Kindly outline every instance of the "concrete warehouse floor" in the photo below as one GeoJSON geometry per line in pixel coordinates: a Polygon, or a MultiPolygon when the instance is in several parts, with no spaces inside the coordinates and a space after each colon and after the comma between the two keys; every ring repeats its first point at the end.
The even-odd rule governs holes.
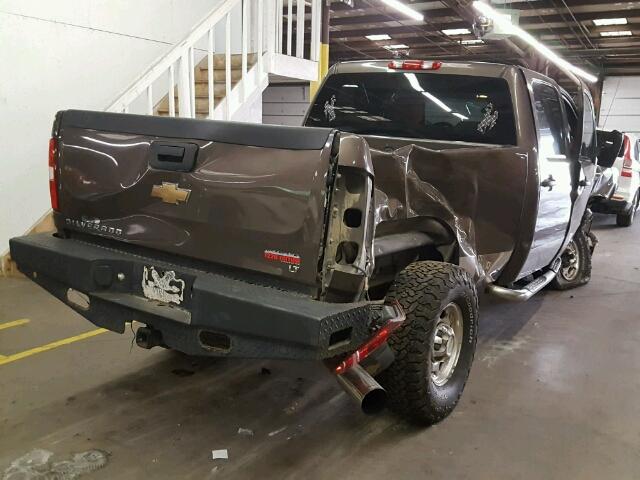
{"type": "MultiPolygon", "coordinates": [[[[96,448],[109,453],[106,466],[81,478],[101,479],[172,478],[383,479],[450,478],[497,479],[563,479],[640,478],[640,221],[630,229],[616,228],[614,217],[598,216],[594,228],[601,242],[595,254],[591,284],[566,293],[548,291],[524,304],[509,304],[483,299],[479,346],[468,386],[454,415],[435,427],[424,429],[411,427],[389,413],[370,418],[362,414],[320,364],[265,361],[234,361],[191,358],[158,348],[148,352],[131,345],[132,336],[103,333],[0,365],[0,473],[14,461],[36,448],[53,452],[52,460],[70,458],[72,454],[96,448]],[[228,449],[229,460],[212,460],[212,449],[228,449]],[[254,435],[238,433],[239,428],[252,430],[254,435]]],[[[92,330],[96,328],[27,280],[0,280],[0,324],[26,318],[29,322],[0,330],[0,354],[7,356],[92,330]]]]}

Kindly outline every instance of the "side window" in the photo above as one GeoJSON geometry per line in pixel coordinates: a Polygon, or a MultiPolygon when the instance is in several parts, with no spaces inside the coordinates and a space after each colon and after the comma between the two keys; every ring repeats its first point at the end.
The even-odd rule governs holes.
{"type": "Polygon", "coordinates": [[[533,82],[533,89],[534,111],[535,112],[539,141],[540,154],[544,156],[566,154],[565,147],[566,146],[564,124],[560,98],[556,89],[548,84],[540,82],[533,82]]]}
{"type": "Polygon", "coordinates": [[[596,138],[595,117],[593,105],[591,99],[588,95],[584,94],[583,132],[582,139],[581,156],[594,159],[596,154],[596,138]]]}

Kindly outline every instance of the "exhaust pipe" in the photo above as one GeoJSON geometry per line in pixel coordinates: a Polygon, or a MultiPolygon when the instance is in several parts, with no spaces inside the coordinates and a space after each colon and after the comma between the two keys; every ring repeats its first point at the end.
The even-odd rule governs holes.
{"type": "Polygon", "coordinates": [[[163,345],[162,335],[160,331],[152,328],[146,327],[141,327],[136,330],[135,340],[137,345],[142,348],[149,349],[154,348],[152,347],[163,345]]]}
{"type": "Polygon", "coordinates": [[[358,402],[363,412],[370,415],[381,412],[386,407],[387,397],[386,392],[378,382],[365,370],[359,364],[355,364],[348,369],[344,373],[336,375],[338,382],[351,397],[358,402]]]}

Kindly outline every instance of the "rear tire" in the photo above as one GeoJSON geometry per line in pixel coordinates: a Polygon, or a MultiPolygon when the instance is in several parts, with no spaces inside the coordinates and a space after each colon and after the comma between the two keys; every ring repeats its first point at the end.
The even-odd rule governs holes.
{"type": "Polygon", "coordinates": [[[616,216],[616,222],[618,226],[623,227],[628,227],[632,225],[634,220],[636,211],[638,207],[638,203],[640,202],[640,193],[636,193],[631,207],[629,211],[616,216]]]}
{"type": "Polygon", "coordinates": [[[591,249],[589,240],[583,229],[579,228],[572,240],[567,246],[561,258],[562,262],[559,272],[551,283],[552,287],[558,290],[568,290],[588,283],[590,279],[592,266],[591,261],[591,249]]]}
{"type": "Polygon", "coordinates": [[[478,321],[478,299],[475,285],[469,275],[460,267],[450,264],[432,261],[422,261],[411,264],[398,274],[394,283],[387,294],[387,299],[396,299],[406,312],[406,322],[390,338],[388,343],[395,356],[394,363],[379,375],[379,381],[387,391],[391,409],[412,422],[429,425],[439,422],[450,414],[458,403],[468,377],[476,348],[478,321]]]}

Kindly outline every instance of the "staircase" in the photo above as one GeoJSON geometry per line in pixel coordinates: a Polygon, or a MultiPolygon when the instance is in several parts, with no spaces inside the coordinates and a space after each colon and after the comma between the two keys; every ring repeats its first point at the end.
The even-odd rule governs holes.
{"type": "Polygon", "coordinates": [[[319,56],[321,0],[224,0],[180,42],[153,64],[137,79],[108,107],[107,111],[154,115],[233,120],[247,102],[254,101],[268,85],[269,73],[302,80],[316,80],[319,56]],[[309,19],[310,29],[304,25],[309,19]]]}
{"type": "MultiPolygon", "coordinates": [[[[209,114],[208,64],[208,59],[205,58],[196,66],[194,75],[195,89],[195,118],[207,118],[209,114]]],[[[226,90],[225,86],[226,76],[226,65],[225,56],[220,53],[214,56],[213,64],[214,66],[213,72],[214,90],[214,109],[226,98],[226,90]]],[[[231,56],[231,87],[232,91],[242,79],[242,55],[236,54],[231,56]]],[[[154,114],[160,116],[170,116],[170,111],[168,94],[161,101],[156,104],[154,114]]],[[[174,95],[175,115],[180,117],[179,110],[179,94],[177,85],[174,89],[174,95]]],[[[248,54],[247,63],[249,69],[253,67],[257,62],[257,54],[248,54]]]]}
{"type": "MultiPolygon", "coordinates": [[[[320,51],[320,30],[321,0],[218,0],[216,7],[184,38],[154,62],[120,95],[104,110],[108,111],[162,116],[227,120],[248,120],[242,116],[244,107],[261,99],[262,93],[268,85],[270,74],[308,81],[317,80],[320,51]],[[306,29],[305,22],[311,25],[306,29]]],[[[53,231],[53,225],[51,212],[47,212],[27,233],[53,231]]],[[[0,267],[5,275],[18,275],[17,269],[7,253],[0,257],[0,267]]]]}

